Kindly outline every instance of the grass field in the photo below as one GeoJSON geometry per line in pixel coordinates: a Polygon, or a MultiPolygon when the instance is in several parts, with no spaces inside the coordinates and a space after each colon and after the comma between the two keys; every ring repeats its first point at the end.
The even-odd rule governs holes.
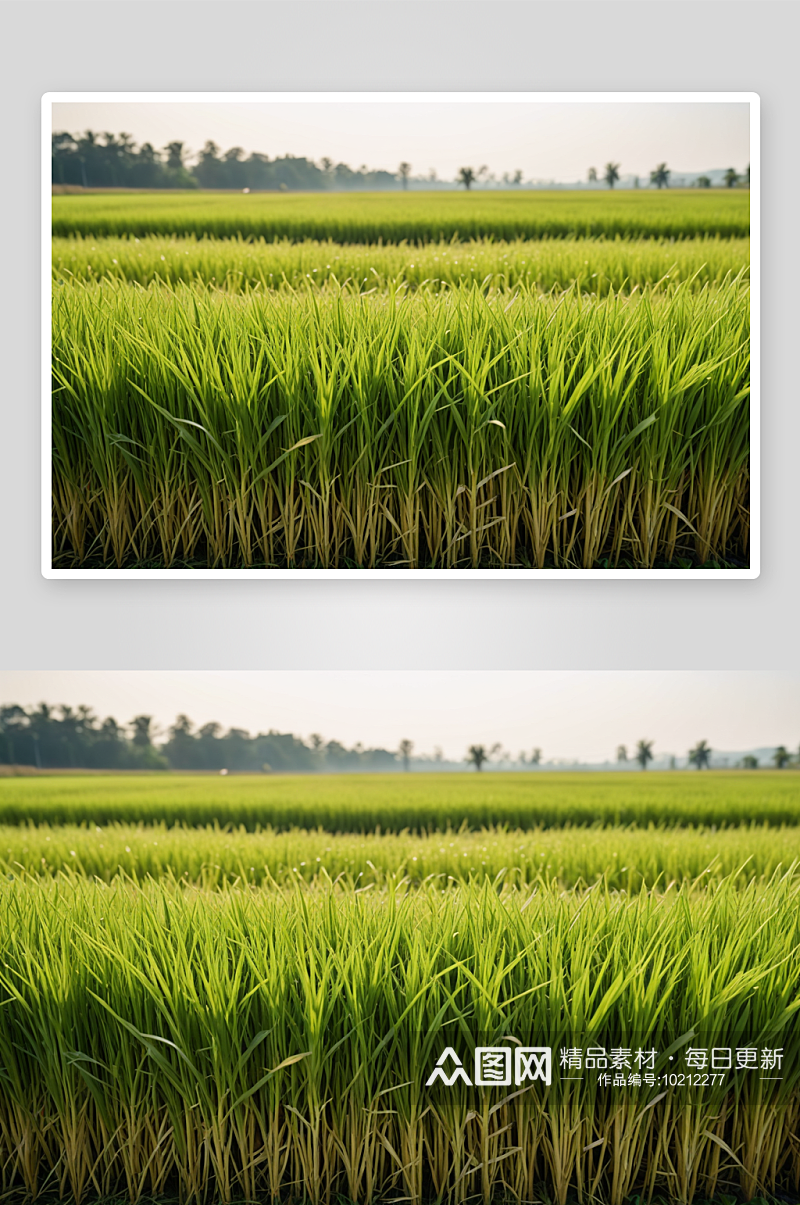
{"type": "Polygon", "coordinates": [[[563,888],[582,888],[602,879],[610,890],[664,889],[683,881],[714,882],[727,877],[738,884],[800,870],[800,827],[750,824],[721,830],[709,827],[603,827],[585,828],[446,830],[417,835],[406,832],[354,834],[301,829],[252,833],[245,829],[191,828],[156,823],[144,824],[0,826],[0,864],[9,875],[55,876],[63,873],[83,875],[109,882],[120,873],[136,879],[169,877],[209,888],[237,882],[248,885],[341,883],[346,888],[405,883],[414,888],[425,882],[448,889],[467,881],[491,880],[500,886],[556,882],[563,888]]]}
{"type": "Polygon", "coordinates": [[[0,825],[148,823],[258,827],[321,829],[331,833],[415,832],[503,825],[519,828],[607,825],[732,826],[748,824],[780,826],[800,824],[800,775],[794,771],[713,771],[699,772],[563,772],[285,776],[230,777],[181,775],[0,778],[0,825]]]}
{"type": "Polygon", "coordinates": [[[313,902],[300,892],[197,892],[159,883],[143,887],[77,882],[5,885],[0,896],[0,983],[3,993],[0,1159],[3,1186],[84,1198],[119,1194],[130,1200],[171,1191],[187,1201],[278,1198],[309,1201],[437,1200],[604,1201],[617,1205],[634,1192],[688,1202],[697,1194],[790,1190],[798,1181],[798,1061],[800,888],[786,880],[740,890],[728,884],[626,898],[595,890],[582,896],[555,888],[498,895],[489,887],[445,892],[319,894],[313,902]],[[550,1088],[425,1088],[425,1080],[446,1045],[470,1057],[473,1045],[532,1041],[554,1048],[653,1049],[657,1077],[686,1066],[688,1047],[783,1050],[782,1077],[769,1079],[755,1067],[697,1087],[602,1087],[593,1073],[565,1079],[557,1064],[550,1088]]]}
{"type": "Polygon", "coordinates": [[[116,193],[53,197],[53,562],[56,568],[543,569],[740,568],[749,565],[749,196],[746,191],[312,195],[116,193]]]}
{"type": "Polygon", "coordinates": [[[72,775],[0,779],[0,1189],[11,1196],[199,1202],[282,1200],[321,1205],[391,1201],[621,1205],[654,1197],[684,1204],[717,1195],[726,1204],[776,1192],[789,1201],[800,1182],[800,880],[800,775],[792,771],[433,774],[290,777],[72,775]],[[511,1087],[426,1086],[447,1045],[471,1068],[474,1047],[518,1044],[553,1049],[553,1083],[511,1087]],[[653,1050],[652,1076],[602,1082],[587,1063],[580,1073],[561,1063],[561,1050],[653,1050]],[[749,1066],[686,1083],[690,1049],[754,1050],[749,1066]],[[781,1051],[779,1070],[762,1069],[763,1051],[781,1051]]]}
{"type": "Polygon", "coordinates": [[[581,291],[603,296],[612,291],[630,291],[637,286],[689,282],[695,290],[750,270],[750,238],[699,237],[695,239],[547,239],[498,242],[493,239],[413,245],[338,244],[332,241],[276,241],[152,235],[99,238],[77,236],[53,239],[53,277],[55,284],[75,280],[86,283],[106,277],[142,285],[204,282],[233,293],[256,287],[268,290],[287,285],[295,289],[309,282],[351,284],[358,292],[400,286],[436,288],[476,281],[484,289],[512,289],[518,285],[544,292],[577,284],[581,291]]]}
{"type": "Polygon", "coordinates": [[[708,234],[730,238],[750,235],[750,195],[744,190],[702,192],[670,189],[663,192],[642,191],[598,192],[581,191],[473,192],[329,194],[242,194],[201,192],[107,193],[52,197],[54,236],[79,234],[96,236],[158,234],[279,239],[331,239],[339,243],[424,242],[492,236],[497,239],[606,236],[691,238],[708,234]]]}
{"type": "Polygon", "coordinates": [[[609,566],[648,567],[665,562],[747,561],[749,554],[749,289],[740,276],[696,292],[687,283],[587,301],[576,288],[542,298],[533,288],[489,294],[467,284],[435,294],[388,291],[364,296],[338,287],[222,298],[211,286],[137,287],[118,282],[55,287],[53,326],[53,446],[54,544],[57,564],[179,564],[350,567],[609,566]]]}

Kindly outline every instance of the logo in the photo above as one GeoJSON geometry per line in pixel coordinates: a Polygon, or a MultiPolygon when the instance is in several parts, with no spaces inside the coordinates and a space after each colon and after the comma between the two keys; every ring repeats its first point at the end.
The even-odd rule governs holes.
{"type": "Polygon", "coordinates": [[[459,1080],[468,1086],[521,1086],[538,1081],[550,1086],[552,1077],[551,1047],[479,1047],[475,1048],[474,1079],[470,1078],[460,1058],[452,1047],[447,1047],[436,1063],[436,1067],[425,1083],[429,1087],[438,1081],[449,1088],[459,1080]],[[447,1068],[448,1062],[450,1066],[449,1074],[447,1068]]]}

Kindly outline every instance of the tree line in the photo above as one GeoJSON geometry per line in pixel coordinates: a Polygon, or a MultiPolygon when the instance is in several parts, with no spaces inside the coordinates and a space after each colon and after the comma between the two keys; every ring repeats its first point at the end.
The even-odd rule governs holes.
{"type": "Polygon", "coordinates": [[[196,728],[187,715],[179,715],[164,735],[156,733],[152,715],[138,715],[124,726],[111,716],[102,720],[87,706],[50,705],[43,703],[30,710],[15,704],[0,706],[0,764],[38,767],[42,769],[157,770],[305,773],[345,771],[385,771],[399,768],[396,753],[385,749],[366,748],[358,742],[349,749],[339,742],[313,734],[307,742],[290,733],[270,732],[253,735],[241,728],[225,729],[214,721],[196,728]],[[155,743],[158,735],[167,738],[155,743]]]}
{"type": "Polygon", "coordinates": [[[129,134],[97,133],[89,130],[75,135],[62,131],[52,135],[52,181],[54,185],[80,186],[86,188],[163,188],[253,190],[374,190],[396,188],[407,183],[409,165],[403,163],[397,175],[384,170],[374,171],[363,165],[355,171],[348,165],[323,158],[318,165],[305,158],[288,155],[272,159],[268,155],[256,152],[247,155],[240,146],[223,151],[214,141],[207,141],[195,164],[188,166],[189,152],[184,142],[174,141],[157,150],[149,141],[137,146],[129,134]]]}
{"type": "MultiPolygon", "coordinates": [[[[728,189],[738,185],[750,186],[750,164],[741,175],[731,166],[725,173],[722,180],[728,189]]],[[[650,172],[650,184],[658,189],[669,186],[671,171],[663,161],[650,172]]],[[[605,165],[602,180],[611,190],[619,180],[621,164],[610,161],[605,165]]],[[[711,188],[712,182],[708,175],[698,175],[694,182],[697,188],[711,188]]],[[[587,175],[588,184],[597,184],[601,179],[595,167],[589,167],[587,175]]],[[[634,187],[639,188],[639,178],[637,175],[634,179],[634,187]]]]}

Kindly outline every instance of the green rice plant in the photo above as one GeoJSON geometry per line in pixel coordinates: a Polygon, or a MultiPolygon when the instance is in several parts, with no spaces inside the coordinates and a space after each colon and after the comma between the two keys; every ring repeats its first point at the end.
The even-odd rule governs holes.
{"type": "Polygon", "coordinates": [[[235,293],[252,286],[270,290],[286,283],[295,289],[311,279],[318,285],[335,280],[383,290],[401,286],[429,288],[478,281],[483,290],[524,286],[545,292],[578,282],[580,289],[601,296],[663,281],[687,281],[694,290],[750,267],[749,238],[725,239],[713,235],[691,239],[545,239],[533,241],[498,242],[492,239],[413,245],[341,245],[331,241],[275,242],[239,238],[225,239],[152,235],[96,239],[80,235],[52,240],[53,285],[73,279],[87,283],[105,277],[142,284],[202,281],[235,293]]]}
{"type": "Polygon", "coordinates": [[[430,883],[447,889],[460,882],[488,879],[505,885],[555,881],[565,888],[588,886],[600,879],[611,889],[632,892],[696,880],[717,881],[724,877],[741,884],[800,866],[800,826],[745,825],[727,828],[609,827],[510,830],[501,826],[472,831],[464,827],[423,834],[378,832],[355,834],[293,828],[282,832],[268,827],[254,834],[239,828],[169,826],[163,823],[112,824],[0,826],[0,864],[9,875],[26,874],[52,876],[68,871],[109,882],[120,874],[136,879],[168,877],[215,889],[236,881],[253,885],[303,883],[313,885],[340,878],[356,886],[430,883]]]}
{"type": "Polygon", "coordinates": [[[54,196],[52,200],[52,234],[61,237],[77,234],[95,237],[155,234],[303,240],[315,239],[346,243],[422,243],[490,237],[509,240],[562,237],[689,238],[711,234],[730,239],[750,234],[750,200],[748,191],[671,190],[667,192],[633,191],[602,193],[581,190],[455,193],[267,194],[128,192],[54,196]]]}
{"type": "Polygon", "coordinates": [[[443,891],[259,890],[198,891],[169,884],[100,883],[64,876],[56,881],[8,881],[0,886],[0,1176],[4,1191],[69,1194],[77,1203],[117,1193],[132,1201],[165,1192],[190,1202],[290,1198],[313,1202],[514,1200],[621,1204],[633,1194],[689,1204],[698,1197],[796,1191],[798,1175],[800,885],[784,877],[742,888],[728,881],[655,893],[563,892],[556,886],[498,893],[489,883],[443,891]],[[553,1081],[516,1088],[426,1085],[437,1060],[449,1045],[470,1069],[474,1047],[516,1044],[553,1049],[553,1081]],[[560,1053],[591,1048],[653,1052],[653,1082],[604,1082],[598,1069],[571,1070],[560,1053]],[[755,1050],[756,1066],[684,1083],[689,1049],[755,1050]],[[782,1051],[780,1069],[761,1068],[764,1051],[782,1051]]]}
{"type": "Polygon", "coordinates": [[[688,282],[587,299],[577,287],[543,297],[530,288],[484,292],[474,283],[431,292],[391,288],[379,294],[336,285],[230,296],[204,285],[141,288],[115,281],[55,288],[53,324],[53,553],[55,565],[362,568],[605,567],[749,560],[749,291],[743,274],[695,292],[688,282]]]}
{"type": "Polygon", "coordinates": [[[437,833],[452,829],[480,830],[499,825],[522,830],[600,825],[674,828],[696,826],[739,829],[743,825],[794,826],[800,824],[800,775],[792,770],[735,771],[722,769],[705,772],[548,772],[285,775],[84,775],[0,777],[0,821],[4,826],[34,824],[103,826],[114,823],[241,827],[251,832],[260,830],[321,829],[329,833],[437,833]]]}

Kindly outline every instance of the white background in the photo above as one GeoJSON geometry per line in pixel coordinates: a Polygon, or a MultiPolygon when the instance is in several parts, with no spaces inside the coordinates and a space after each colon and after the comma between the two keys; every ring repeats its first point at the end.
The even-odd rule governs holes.
{"type": "Polygon", "coordinates": [[[799,7],[794,3],[652,2],[461,3],[435,2],[154,3],[4,3],[0,8],[5,176],[0,194],[4,287],[0,292],[0,575],[0,667],[43,668],[797,668],[799,409],[797,381],[797,97],[793,83],[799,7]],[[491,581],[45,581],[39,573],[39,108],[42,92],[75,90],[474,90],[746,90],[760,93],[762,105],[762,574],[756,581],[491,581]]]}

